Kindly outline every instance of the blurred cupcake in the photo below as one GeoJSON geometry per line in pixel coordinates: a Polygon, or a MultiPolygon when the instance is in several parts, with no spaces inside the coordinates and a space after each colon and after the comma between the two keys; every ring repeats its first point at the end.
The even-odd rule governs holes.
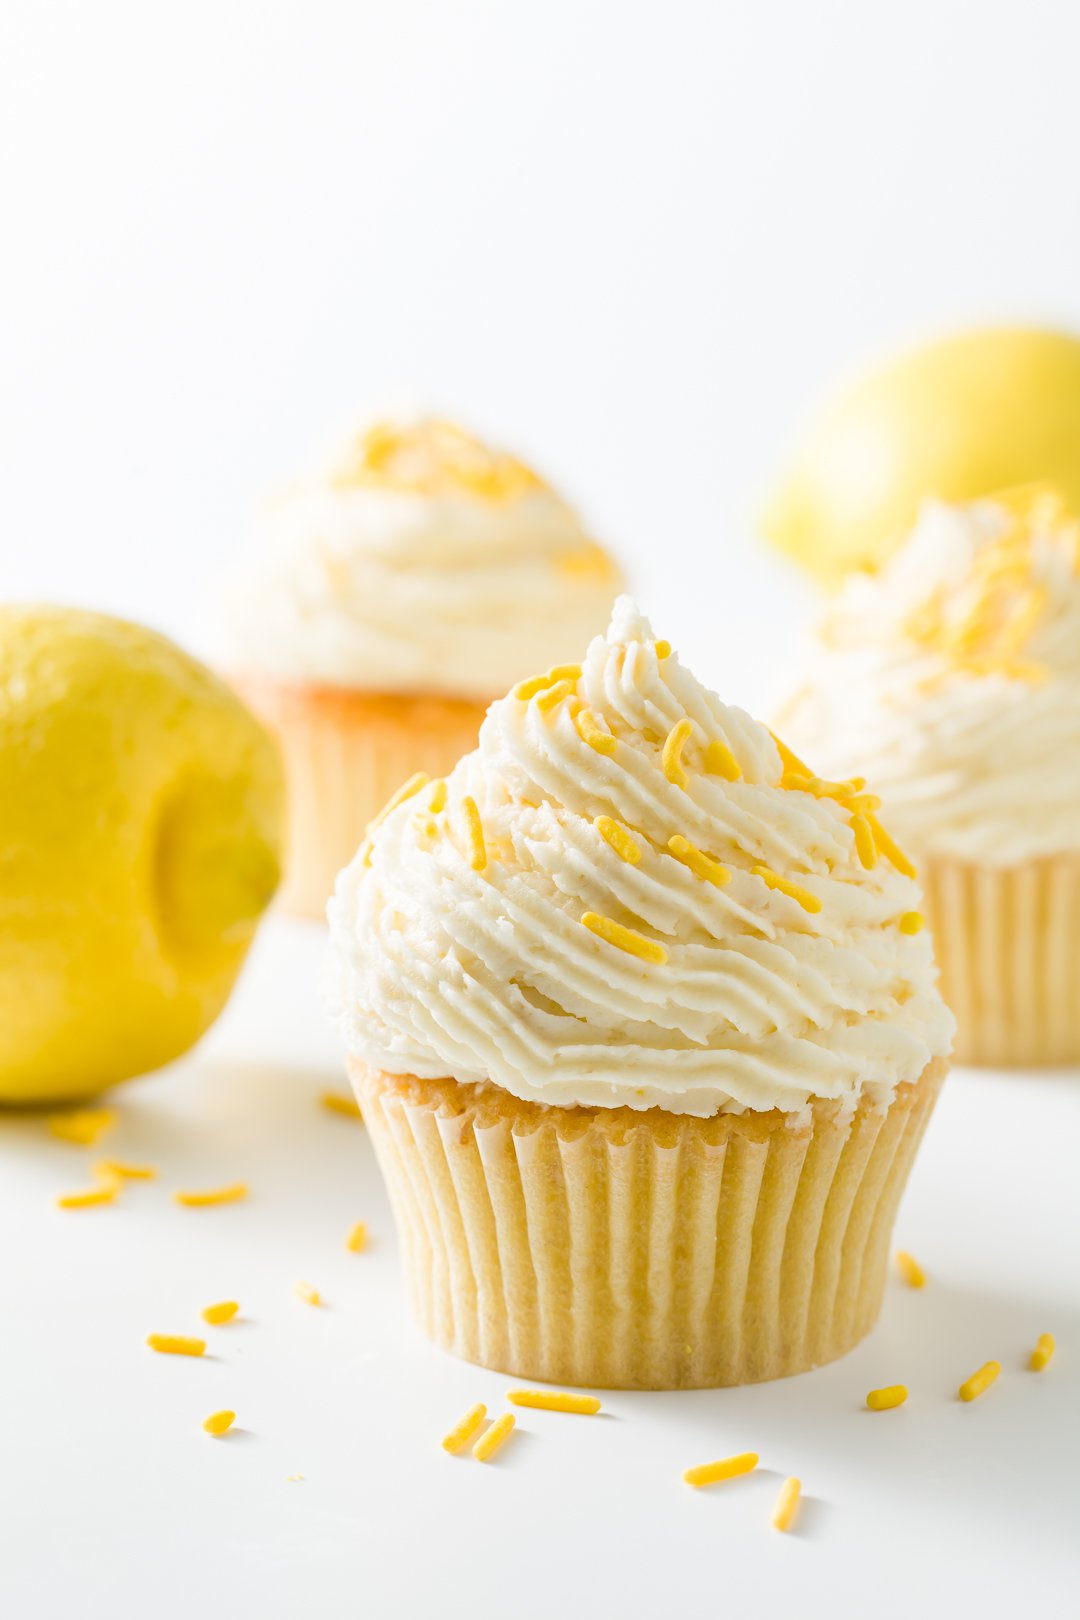
{"type": "Polygon", "coordinates": [[[282,738],[290,781],[291,829],[284,904],[301,913],[321,916],[338,870],[351,858],[370,818],[410,773],[444,773],[474,744],[486,705],[529,669],[568,657],[604,624],[620,580],[618,568],[588,536],[574,511],[526,465],[444,421],[426,420],[377,424],[355,438],[327,468],[283,494],[266,513],[248,575],[232,594],[230,617],[238,684],[248,701],[282,738]]]}
{"type": "Polygon", "coordinates": [[[339,881],[330,909],[334,986],[354,1082],[393,1202],[415,1309],[429,1335],[463,1357],[527,1378],[616,1387],[700,1387],[757,1381],[797,1372],[842,1355],[872,1327],[880,1308],[892,1222],[914,1152],[941,1083],[954,1022],[938,994],[930,936],[918,928],[918,888],[886,858],[866,868],[856,849],[860,794],[809,778],[764,727],[703,688],[624,597],[583,663],[524,682],[488,712],[476,751],[389,813],[339,881]]]}
{"type": "Polygon", "coordinates": [[[831,776],[865,769],[880,794],[891,830],[920,866],[946,997],[958,1018],[957,1060],[1000,1065],[1080,1061],[1080,695],[1080,530],[1055,494],[1033,486],[959,508],[928,501],[913,533],[879,575],[852,577],[826,615],[811,647],[804,680],[778,717],[785,734],[831,776]]]}

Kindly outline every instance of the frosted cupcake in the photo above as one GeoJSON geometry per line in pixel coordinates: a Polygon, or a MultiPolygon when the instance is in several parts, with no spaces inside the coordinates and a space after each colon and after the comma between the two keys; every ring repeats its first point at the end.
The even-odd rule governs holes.
{"type": "Polygon", "coordinates": [[[291,830],[284,903],[295,911],[321,916],[338,870],[351,858],[369,820],[394,787],[414,772],[445,773],[474,744],[486,705],[528,670],[567,658],[604,624],[621,579],[612,561],[588,536],[575,512],[526,465],[441,420],[374,425],[347,445],[330,465],[284,494],[267,511],[245,576],[230,594],[229,613],[237,685],[283,741],[290,786],[291,830]]]}
{"type": "Polygon", "coordinates": [[[1036,1064],[1080,1061],[1080,685],[1080,530],[1053,494],[1031,488],[960,508],[927,502],[915,531],[879,575],[853,577],[828,612],[810,649],[803,682],[779,715],[785,734],[831,776],[864,769],[880,793],[890,828],[921,870],[946,996],[958,1018],[957,1059],[984,1064],[1036,1064]]]}
{"type": "Polygon", "coordinates": [[[856,846],[861,794],[811,778],[763,726],[704,689],[623,597],[606,636],[593,640],[584,662],[524,682],[488,711],[476,751],[390,812],[338,882],[330,912],[335,990],[355,1085],[392,1198],[416,1314],[434,1340],[469,1359],[528,1378],[617,1387],[699,1387],[755,1381],[797,1372],[842,1355],[872,1327],[880,1307],[891,1227],[908,1170],[943,1077],[954,1022],[937,992],[933,954],[915,883],[886,858],[866,868],[856,846]]]}

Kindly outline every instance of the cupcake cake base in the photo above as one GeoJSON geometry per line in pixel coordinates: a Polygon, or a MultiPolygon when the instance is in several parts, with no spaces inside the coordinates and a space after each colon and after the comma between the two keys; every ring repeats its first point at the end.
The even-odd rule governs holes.
{"type": "Polygon", "coordinates": [[[887,1109],[865,1099],[844,1118],[835,1102],[812,1101],[807,1122],[794,1128],[782,1112],[718,1115],[706,1120],[654,1110],[557,1108],[525,1103],[494,1087],[388,1076],[351,1059],[349,1068],[394,1206],[414,1311],[425,1332],[442,1347],[479,1364],[524,1378],[597,1387],[664,1389],[714,1387],[763,1381],[808,1370],[845,1354],[870,1330],[879,1315],[895,1214],[912,1160],[947,1069],[944,1060],[933,1061],[915,1084],[900,1086],[887,1109]]]}
{"type": "Polygon", "coordinates": [[[433,777],[447,774],[462,755],[474,748],[485,710],[482,704],[450,698],[355,691],[341,688],[291,685],[254,677],[233,679],[232,685],[278,738],[284,752],[288,790],[288,829],[285,874],[279,900],[284,909],[296,915],[322,919],[338,873],[353,858],[370,822],[405,779],[420,770],[433,777]]]}

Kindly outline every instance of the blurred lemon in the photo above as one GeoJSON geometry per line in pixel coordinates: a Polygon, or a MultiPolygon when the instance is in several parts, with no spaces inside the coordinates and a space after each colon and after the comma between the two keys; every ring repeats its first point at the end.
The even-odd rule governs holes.
{"type": "Polygon", "coordinates": [[[857,566],[877,566],[909,530],[924,495],[964,501],[1007,486],[1038,480],[1055,484],[1073,507],[1080,503],[1080,339],[1065,333],[1039,329],[1003,328],[970,332],[917,349],[855,383],[819,414],[762,519],[766,536],[822,578],[833,581],[857,566]]]}
{"type": "Polygon", "coordinates": [[[23,1103],[78,1098],[165,1063],[190,1048],[223,1008],[279,874],[284,789],[275,745],[241,703],[211,672],[157,633],[104,616],[59,608],[0,607],[0,1101],[23,1103]]]}

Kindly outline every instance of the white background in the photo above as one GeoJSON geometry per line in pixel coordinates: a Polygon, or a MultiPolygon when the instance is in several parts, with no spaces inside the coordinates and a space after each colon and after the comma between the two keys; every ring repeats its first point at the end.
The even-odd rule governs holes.
{"type": "MultiPolygon", "coordinates": [[[[953,325],[1016,318],[1080,324],[1080,215],[1075,168],[1078,10],[1063,0],[1024,3],[539,3],[53,4],[7,0],[0,15],[0,596],[60,598],[132,614],[207,646],[213,581],[259,498],[362,412],[401,400],[444,409],[524,452],[577,498],[600,536],[622,551],[655,623],[729,699],[760,703],[810,593],[753,541],[753,511],[801,416],[823,388],[870,356],[953,325]]],[[[250,1174],[251,1205],[199,1215],[174,1209],[162,1187],[135,1188],[119,1209],[64,1216],[51,1197],[85,1173],[85,1156],[48,1138],[39,1124],[0,1122],[0,1589],[5,1617],[214,1613],[228,1598],[259,1614],[545,1616],[791,1608],[835,1616],[1051,1608],[1076,1592],[1077,1086],[1067,1078],[955,1077],[916,1171],[901,1230],[934,1273],[925,1295],[892,1288],[881,1330],[841,1365],[777,1387],[684,1396],[612,1396],[603,1422],[529,1415],[498,1466],[449,1461],[434,1442],[461,1408],[507,1384],[430,1352],[405,1324],[386,1208],[365,1139],[313,1102],[337,1063],[317,1002],[318,935],[274,923],[225,1022],[195,1059],[126,1093],[113,1149],[156,1157],[168,1185],[250,1174]],[[766,1528],[777,1474],[692,1496],[678,1481],[685,1465],[749,1445],[816,1498],[791,1539],[766,1528]],[[199,1304],[235,1291],[251,1320],[221,1334],[219,1360],[168,1363],[141,1348],[146,1330],[194,1328],[199,1304]],[[913,1385],[908,1409],[874,1419],[859,1409],[866,1387],[899,1377],[913,1385]],[[992,1354],[1007,1372],[976,1408],[950,1399],[959,1379],[992,1354]],[[1063,1346],[1043,1379],[1018,1371],[1035,1334],[1050,1327],[1063,1346]],[[197,1426],[217,1404],[236,1405],[244,1433],[217,1444],[197,1426]],[[369,1257],[344,1255],[342,1232],[363,1214],[376,1235],[369,1257]],[[332,1309],[307,1312],[289,1293],[300,1274],[324,1286],[332,1309]]]]}

